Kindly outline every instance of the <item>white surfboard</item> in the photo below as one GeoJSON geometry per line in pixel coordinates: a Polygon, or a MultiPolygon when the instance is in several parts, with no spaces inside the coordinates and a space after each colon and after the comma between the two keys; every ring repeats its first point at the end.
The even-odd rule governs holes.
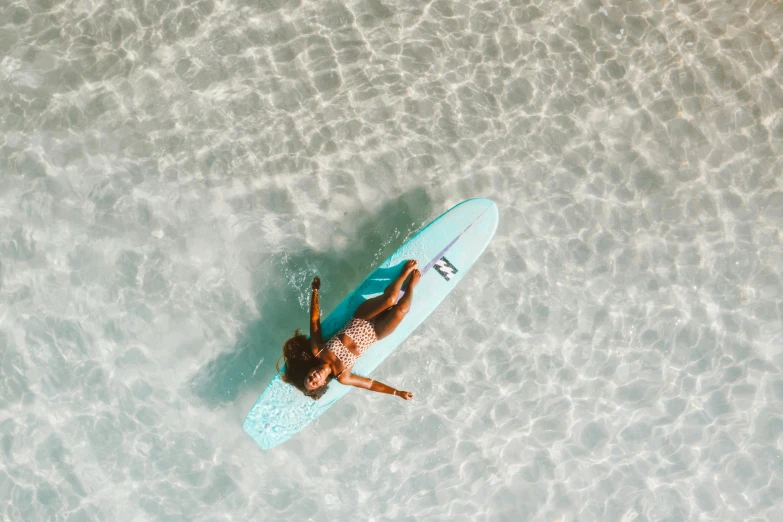
{"type": "MultiPolygon", "coordinates": [[[[374,271],[322,321],[323,340],[327,339],[343,327],[363,301],[381,294],[388,284],[399,275],[404,261],[415,258],[422,273],[410,311],[393,333],[372,345],[353,366],[352,372],[358,375],[369,376],[431,313],[462,279],[487,246],[494,234],[498,223],[498,210],[493,201],[486,199],[471,199],[457,205],[430,223],[404,244],[374,271]]],[[[324,412],[353,388],[331,380],[328,391],[317,401],[305,396],[297,389],[276,375],[264,391],[247,416],[243,428],[264,449],[269,449],[287,440],[324,412]]],[[[303,323],[308,319],[305,313],[303,323]]]]}

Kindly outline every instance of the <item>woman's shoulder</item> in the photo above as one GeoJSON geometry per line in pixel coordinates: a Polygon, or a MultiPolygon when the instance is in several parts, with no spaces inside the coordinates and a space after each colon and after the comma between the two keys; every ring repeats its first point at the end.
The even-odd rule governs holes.
{"type": "Polygon", "coordinates": [[[314,356],[322,358],[324,352],[326,347],[327,341],[319,341],[312,339],[310,339],[311,350],[314,356]]]}
{"type": "Polygon", "coordinates": [[[346,368],[339,374],[334,378],[341,384],[347,385],[348,381],[349,381],[352,374],[350,368],[346,368]]]}

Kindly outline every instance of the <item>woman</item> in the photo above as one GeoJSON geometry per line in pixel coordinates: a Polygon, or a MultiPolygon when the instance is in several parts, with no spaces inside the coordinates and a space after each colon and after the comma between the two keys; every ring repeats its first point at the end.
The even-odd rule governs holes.
{"type": "Polygon", "coordinates": [[[322,336],[320,321],[319,295],[320,279],[316,276],[312,283],[312,295],[310,317],[310,339],[306,337],[297,330],[294,337],[284,343],[285,372],[282,376],[283,380],[293,385],[313,399],[319,399],[326,391],[329,380],[335,378],[341,383],[381,393],[391,394],[409,400],[413,398],[413,393],[398,390],[382,383],[350,373],[352,366],[370,345],[392,333],[410,309],[414,288],[422,276],[415,260],[409,260],[404,265],[401,273],[385,290],[383,294],[365,301],[358,307],[351,320],[336,335],[324,342],[322,336]],[[403,296],[399,298],[400,291],[407,277],[410,276],[403,296]]]}

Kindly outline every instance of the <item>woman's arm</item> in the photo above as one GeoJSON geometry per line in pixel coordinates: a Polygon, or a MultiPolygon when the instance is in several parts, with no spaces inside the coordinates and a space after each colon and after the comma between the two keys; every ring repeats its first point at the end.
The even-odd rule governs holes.
{"type": "Polygon", "coordinates": [[[320,279],[316,276],[311,284],[312,292],[310,314],[310,335],[311,349],[314,354],[319,350],[322,343],[322,336],[320,320],[319,290],[320,286],[320,279]]]}
{"type": "Polygon", "coordinates": [[[383,383],[349,373],[346,375],[345,373],[338,378],[338,380],[341,384],[353,386],[370,390],[376,392],[395,395],[407,400],[413,399],[413,393],[410,392],[397,390],[383,383]]]}

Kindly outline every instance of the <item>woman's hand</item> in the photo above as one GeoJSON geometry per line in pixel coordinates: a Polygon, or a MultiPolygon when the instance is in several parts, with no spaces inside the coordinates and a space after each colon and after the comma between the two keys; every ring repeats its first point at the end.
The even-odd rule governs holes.
{"type": "Polygon", "coordinates": [[[315,276],[311,284],[312,290],[318,290],[320,287],[320,278],[317,276],[315,276]]]}
{"type": "Polygon", "coordinates": [[[413,393],[406,391],[398,391],[394,394],[404,399],[405,400],[410,400],[414,397],[413,393]]]}

